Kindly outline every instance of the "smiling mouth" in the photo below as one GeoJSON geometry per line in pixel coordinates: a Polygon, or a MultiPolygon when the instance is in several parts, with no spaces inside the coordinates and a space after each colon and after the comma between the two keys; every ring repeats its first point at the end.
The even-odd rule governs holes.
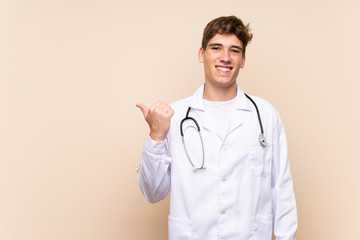
{"type": "Polygon", "coordinates": [[[215,67],[218,71],[225,72],[230,72],[232,69],[232,67],[220,66],[215,66],[215,67]]]}

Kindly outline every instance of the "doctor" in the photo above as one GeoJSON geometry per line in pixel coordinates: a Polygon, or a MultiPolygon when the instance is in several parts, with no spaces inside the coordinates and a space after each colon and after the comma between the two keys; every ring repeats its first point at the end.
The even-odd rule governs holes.
{"type": "Polygon", "coordinates": [[[276,240],[294,240],[297,227],[297,213],[292,178],[289,165],[285,132],[277,110],[264,99],[253,96],[249,99],[236,83],[239,72],[244,66],[246,45],[253,39],[248,25],[245,26],[241,20],[233,16],[213,19],[204,29],[202,44],[198,54],[199,61],[204,64],[205,82],[192,96],[169,105],[160,101],[149,107],[143,104],[137,103],[151,129],[145,144],[141,161],[137,168],[139,186],[147,200],[154,203],[166,197],[171,188],[170,211],[168,219],[169,240],[216,240],[221,239],[244,240],[271,240],[273,230],[276,240]],[[266,140],[265,144],[259,141],[260,121],[262,122],[263,134],[266,140]],[[180,137],[182,131],[184,138],[180,137]]]}

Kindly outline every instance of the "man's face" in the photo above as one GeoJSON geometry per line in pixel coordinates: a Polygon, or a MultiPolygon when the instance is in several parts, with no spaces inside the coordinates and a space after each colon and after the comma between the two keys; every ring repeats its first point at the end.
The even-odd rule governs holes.
{"type": "Polygon", "coordinates": [[[199,54],[199,62],[204,63],[205,79],[205,84],[211,85],[217,88],[228,88],[236,85],[236,81],[240,68],[244,67],[245,60],[245,56],[243,54],[243,45],[241,41],[233,34],[222,35],[217,33],[208,43],[206,50],[200,47],[199,54]]]}

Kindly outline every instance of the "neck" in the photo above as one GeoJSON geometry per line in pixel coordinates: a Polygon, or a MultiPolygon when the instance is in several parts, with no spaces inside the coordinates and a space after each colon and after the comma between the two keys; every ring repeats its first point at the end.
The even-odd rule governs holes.
{"type": "Polygon", "coordinates": [[[203,94],[203,98],[210,101],[227,101],[232,99],[236,97],[237,93],[236,83],[228,87],[223,88],[215,87],[209,84],[205,84],[204,92],[203,94]]]}

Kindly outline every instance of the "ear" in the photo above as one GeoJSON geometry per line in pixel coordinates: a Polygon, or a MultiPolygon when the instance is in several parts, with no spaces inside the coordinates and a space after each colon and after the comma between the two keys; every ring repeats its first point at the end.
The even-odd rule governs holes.
{"type": "Polygon", "coordinates": [[[204,61],[204,51],[202,47],[200,47],[198,54],[198,59],[200,63],[203,63],[204,61]]]}
{"type": "Polygon", "coordinates": [[[242,57],[240,68],[242,68],[240,69],[244,68],[245,62],[245,58],[246,60],[245,53],[242,57]]]}

